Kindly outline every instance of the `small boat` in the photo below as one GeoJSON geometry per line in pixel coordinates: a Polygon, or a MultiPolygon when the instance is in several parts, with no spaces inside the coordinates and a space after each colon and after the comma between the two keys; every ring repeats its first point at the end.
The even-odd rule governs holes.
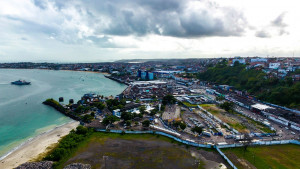
{"type": "Polygon", "coordinates": [[[17,81],[11,82],[11,84],[16,85],[30,85],[31,83],[32,82],[28,82],[24,80],[19,80],[17,81]]]}

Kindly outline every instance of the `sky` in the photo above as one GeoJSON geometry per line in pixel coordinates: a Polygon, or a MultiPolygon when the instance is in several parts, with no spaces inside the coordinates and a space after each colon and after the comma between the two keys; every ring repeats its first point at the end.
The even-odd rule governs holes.
{"type": "Polygon", "coordinates": [[[0,0],[0,62],[20,62],[24,61],[39,62],[95,62],[112,61],[124,59],[148,59],[171,58],[194,58],[247,56],[276,57],[300,57],[300,12],[299,8],[300,4],[299,0],[162,0],[0,0]]]}

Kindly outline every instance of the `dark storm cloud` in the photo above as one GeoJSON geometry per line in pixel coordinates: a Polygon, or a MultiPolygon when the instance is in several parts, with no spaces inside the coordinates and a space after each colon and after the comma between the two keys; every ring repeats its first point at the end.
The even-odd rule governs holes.
{"type": "MultiPolygon", "coordinates": [[[[78,5],[78,11],[83,10],[88,11],[92,17],[88,18],[90,23],[107,22],[97,26],[93,26],[94,32],[110,35],[129,36],[127,35],[143,36],[150,34],[156,34],[166,36],[181,37],[194,38],[192,37],[215,36],[240,36],[247,27],[247,23],[242,13],[231,8],[220,7],[216,4],[210,3],[206,0],[196,1],[201,3],[194,6],[200,5],[200,8],[194,8],[190,4],[191,0],[134,0],[130,1],[118,0],[107,0],[97,1],[87,0],[81,2],[81,5],[74,3],[78,5]],[[219,12],[219,15],[214,14],[219,12]]],[[[64,4],[60,1],[55,1],[58,8],[62,8],[70,6],[74,1],[68,1],[64,4]]]]}
{"type": "MultiPolygon", "coordinates": [[[[215,7],[217,6],[212,6],[212,4],[206,4],[206,1],[203,1],[205,8],[197,9],[186,9],[189,1],[154,1],[149,3],[148,1],[143,1],[143,3],[139,3],[139,7],[145,10],[147,12],[137,12],[132,9],[132,15],[129,16],[125,15],[120,15],[120,17],[125,17],[126,19],[118,21],[123,25],[130,25],[129,28],[131,29],[125,29],[129,27],[119,27],[119,30],[124,32],[123,28],[124,29],[131,34],[136,34],[140,35],[152,33],[157,34],[169,36],[180,37],[189,37],[216,36],[236,36],[241,34],[244,30],[246,23],[243,17],[232,9],[220,8],[215,7]],[[216,10],[224,15],[222,17],[213,15],[216,10]],[[242,23],[234,22],[239,19],[241,19],[245,22],[242,23]]],[[[112,24],[113,28],[115,26],[112,24]]]]}

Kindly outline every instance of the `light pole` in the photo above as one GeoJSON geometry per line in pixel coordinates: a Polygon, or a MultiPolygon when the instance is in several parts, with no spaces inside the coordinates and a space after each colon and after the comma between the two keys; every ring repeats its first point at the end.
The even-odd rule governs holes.
{"type": "Polygon", "coordinates": [[[103,156],[104,163],[105,167],[105,169],[107,169],[106,158],[107,160],[108,156],[103,156]]]}

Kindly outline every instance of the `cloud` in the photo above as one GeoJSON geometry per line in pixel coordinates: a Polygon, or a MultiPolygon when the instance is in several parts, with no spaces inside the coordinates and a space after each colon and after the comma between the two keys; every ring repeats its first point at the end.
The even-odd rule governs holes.
{"type": "Polygon", "coordinates": [[[272,36],[267,32],[264,30],[259,30],[261,31],[257,31],[255,35],[257,37],[264,38],[268,38],[272,36]]]}
{"type": "Polygon", "coordinates": [[[101,7],[96,8],[97,11],[104,11],[99,14],[107,17],[109,21],[105,27],[96,28],[100,32],[111,35],[117,35],[126,36],[130,35],[143,36],[150,34],[155,34],[165,36],[170,36],[184,38],[204,37],[211,36],[240,36],[247,27],[247,23],[242,13],[235,10],[236,9],[220,7],[207,1],[184,1],[180,0],[166,1],[143,1],[137,0],[124,4],[123,1],[114,1],[114,5],[109,4],[112,1],[101,1],[104,5],[106,9],[110,9],[110,11],[103,10],[101,7]]]}
{"type": "Polygon", "coordinates": [[[28,39],[24,37],[22,37],[21,40],[26,41],[28,41],[28,39]]]}
{"type": "Polygon", "coordinates": [[[273,20],[270,23],[270,24],[264,27],[263,28],[263,29],[256,31],[255,36],[261,38],[269,38],[273,36],[277,36],[288,35],[289,33],[290,32],[286,31],[286,27],[289,26],[284,22],[284,18],[286,14],[286,12],[284,12],[279,15],[273,20]]]}
{"type": "Polygon", "coordinates": [[[198,1],[194,0],[188,0],[184,1],[180,0],[155,0],[147,1],[141,0],[125,1],[121,0],[85,1],[74,1],[70,0],[64,1],[49,1],[49,3],[45,3],[45,1],[34,0],[34,5],[42,9],[47,10],[49,5],[55,5],[52,8],[57,10],[61,15],[61,17],[65,17],[67,23],[72,24],[77,29],[76,31],[80,34],[79,24],[84,25],[92,30],[95,36],[102,34],[116,36],[128,36],[132,35],[137,36],[146,36],[150,34],[155,34],[163,36],[168,36],[184,38],[192,38],[212,36],[241,36],[247,27],[247,22],[242,13],[232,8],[218,6],[217,4],[211,3],[207,0],[198,1]],[[77,16],[78,13],[82,16],[77,16]]]}
{"type": "Polygon", "coordinates": [[[284,18],[286,14],[286,12],[284,12],[282,13],[271,22],[272,25],[278,27],[286,27],[287,25],[288,24],[284,23],[284,18]]]}
{"type": "MultiPolygon", "coordinates": [[[[220,54],[226,54],[244,52],[250,48],[254,51],[274,48],[286,51],[293,51],[299,48],[300,41],[294,37],[299,37],[299,24],[294,22],[300,14],[295,5],[291,5],[294,11],[282,12],[287,9],[283,4],[289,4],[285,2],[271,4],[271,8],[254,9],[253,5],[258,3],[258,0],[241,3],[233,1],[205,0],[132,0],[128,1],[122,0],[55,0],[10,0],[8,1],[0,1],[0,25],[2,34],[0,34],[0,50],[5,57],[16,56],[23,55],[33,59],[41,57],[70,60],[85,60],[85,58],[96,60],[104,58],[111,59],[121,57],[126,58],[133,57],[189,57],[216,56],[220,54]]],[[[268,2],[261,2],[266,6],[268,2]]]]}
{"type": "Polygon", "coordinates": [[[282,13],[271,22],[271,25],[277,28],[278,32],[278,35],[281,36],[286,34],[290,34],[288,33],[290,32],[286,31],[286,27],[289,26],[285,23],[284,22],[284,18],[286,14],[286,12],[284,12],[282,13]]]}
{"type": "Polygon", "coordinates": [[[46,9],[47,8],[47,4],[46,1],[42,0],[33,0],[34,5],[42,9],[46,9]]]}

